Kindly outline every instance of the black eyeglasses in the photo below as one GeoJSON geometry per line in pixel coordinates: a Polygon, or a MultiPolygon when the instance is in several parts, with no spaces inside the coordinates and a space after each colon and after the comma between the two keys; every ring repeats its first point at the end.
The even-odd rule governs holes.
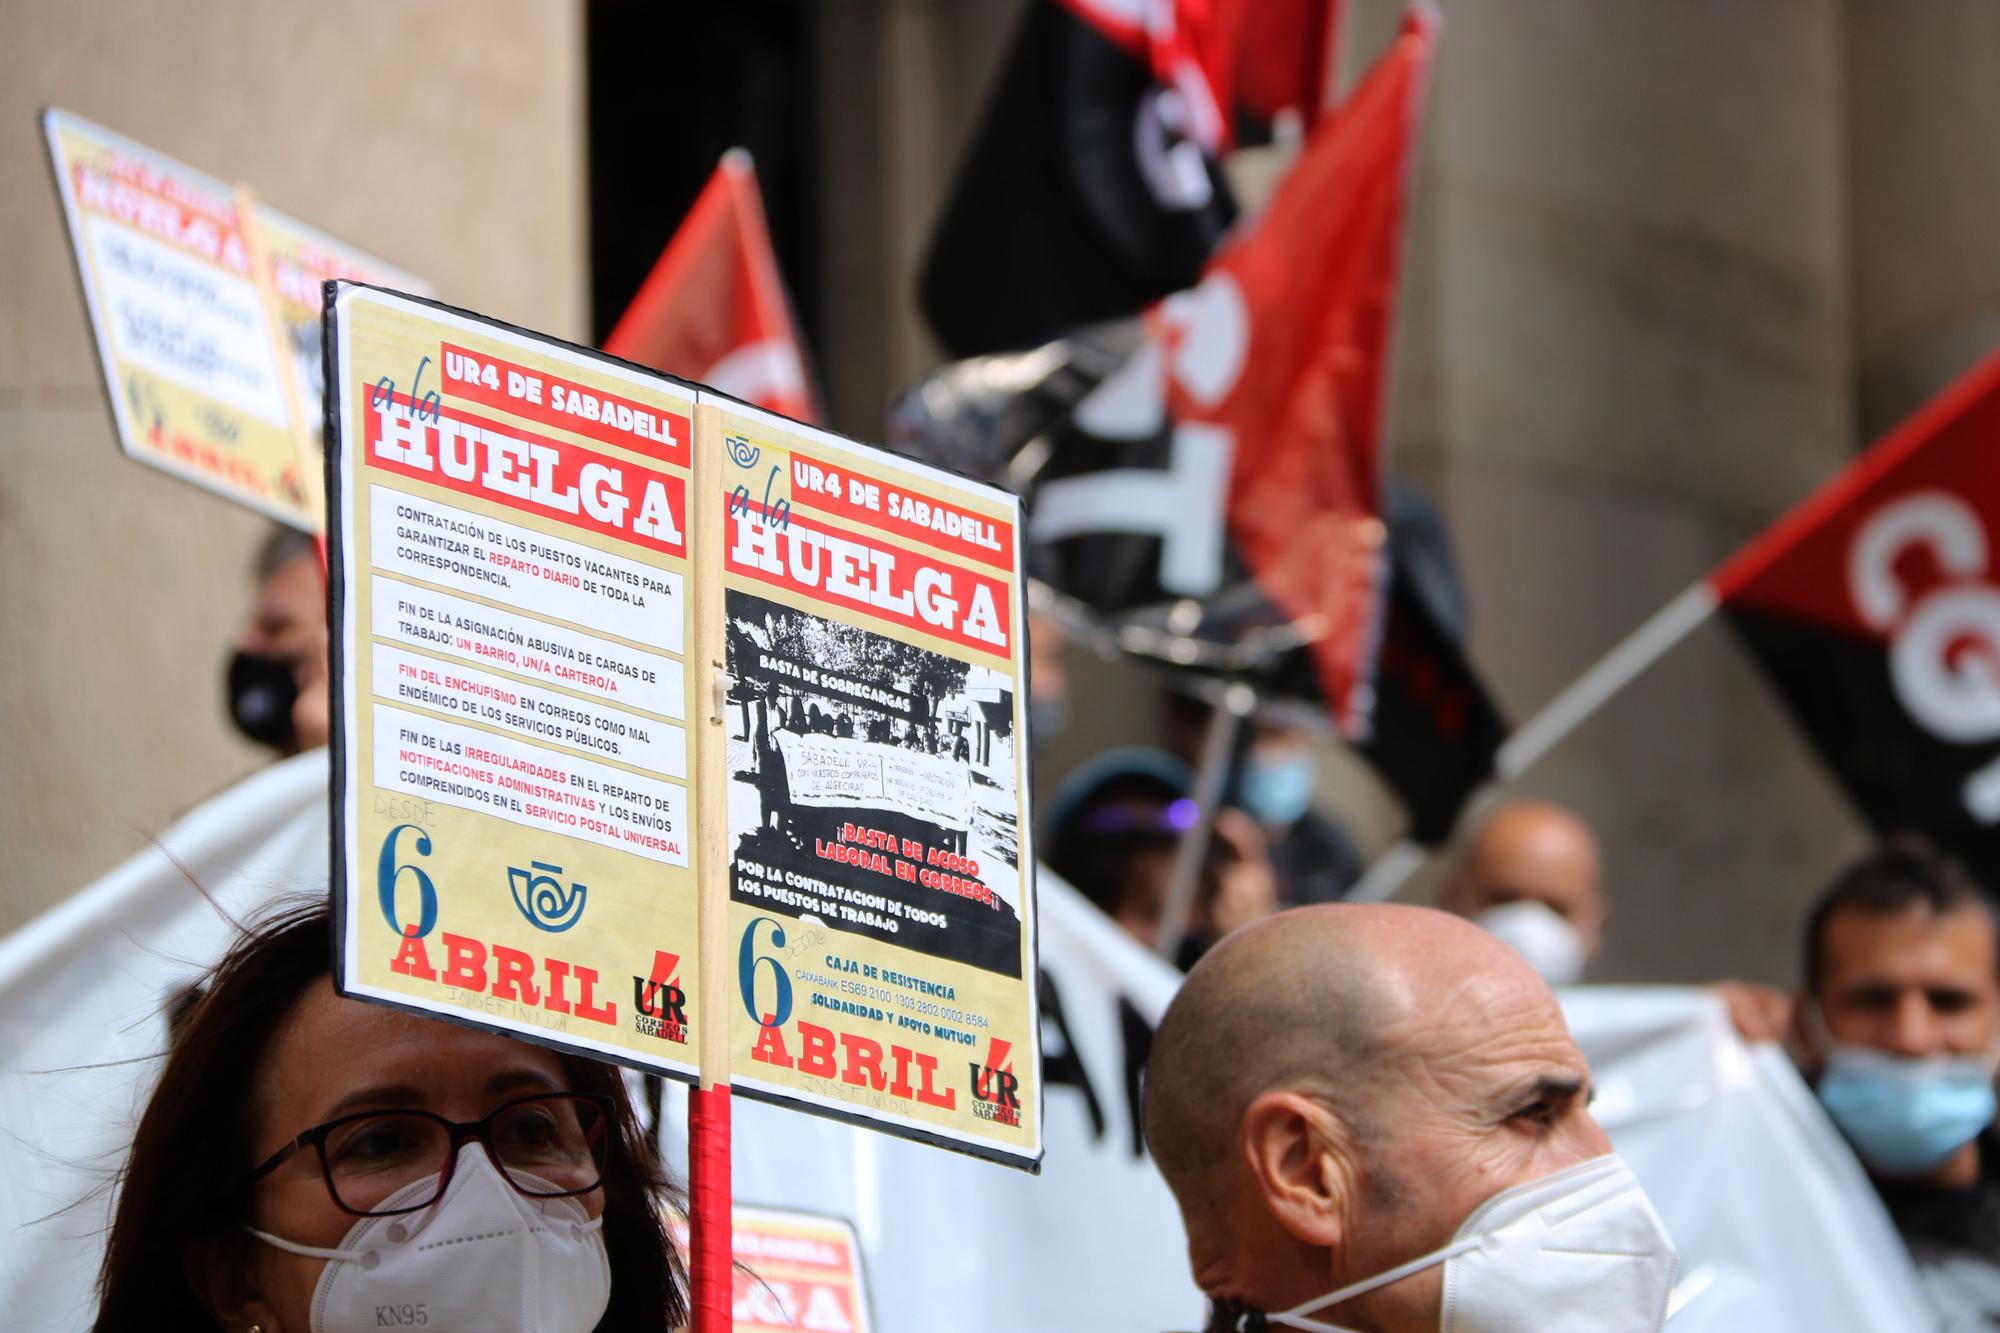
{"type": "Polygon", "coordinates": [[[247,1179],[260,1180],[307,1146],[315,1149],[330,1196],[343,1211],[359,1216],[389,1216],[417,1211],[435,1202],[448,1185],[461,1147],[468,1139],[481,1142],[495,1166],[515,1190],[532,1198],[565,1197],[589,1192],[601,1184],[615,1111],[610,1097],[591,1093],[549,1093],[522,1097],[503,1104],[478,1121],[456,1122],[422,1110],[368,1111],[340,1117],[306,1130],[259,1165],[247,1179]],[[425,1180],[431,1188],[404,1195],[393,1208],[382,1206],[386,1200],[425,1180]]]}

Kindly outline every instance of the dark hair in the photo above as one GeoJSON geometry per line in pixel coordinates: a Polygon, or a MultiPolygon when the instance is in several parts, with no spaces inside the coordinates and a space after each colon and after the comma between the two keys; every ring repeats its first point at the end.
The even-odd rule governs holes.
{"type": "Polygon", "coordinates": [[[1046,864],[1103,911],[1114,914],[1120,910],[1131,887],[1129,873],[1134,862],[1143,855],[1171,851],[1180,838],[1179,830],[1162,821],[1145,817],[1154,810],[1163,811],[1187,795],[1190,779],[1186,765],[1171,755],[1144,746],[1113,749],[1088,760],[1064,780],[1050,799],[1043,841],[1043,854],[1046,864]]]}
{"type": "Polygon", "coordinates": [[[1165,810],[1177,797],[1142,776],[1134,775],[1108,781],[1092,793],[1073,813],[1073,817],[1052,829],[1046,857],[1046,864],[1105,913],[1117,914],[1132,890],[1131,869],[1141,856],[1170,853],[1178,842],[1180,834],[1139,817],[1128,826],[1121,819],[1116,827],[1103,827],[1100,820],[1128,811],[1165,810]]]}
{"type": "Polygon", "coordinates": [[[262,584],[293,560],[308,555],[317,556],[317,541],[313,535],[280,523],[272,527],[260,544],[253,565],[253,572],[257,583],[262,584]]]}
{"type": "MultiPolygon", "coordinates": [[[[279,1025],[310,986],[329,972],[332,938],[327,906],[317,901],[283,908],[243,933],[205,982],[205,993],[186,1018],[142,1118],[120,1182],[114,1221],[99,1282],[101,1302],[95,1328],[103,1333],[133,1330],[211,1330],[216,1327],[186,1275],[188,1246],[203,1239],[234,1246],[252,1243],[243,1229],[253,1195],[248,1177],[259,1132],[255,1079],[279,1025]]],[[[599,1329],[667,1331],[685,1322],[683,1267],[665,1232],[658,1205],[667,1188],[656,1155],[641,1132],[617,1068],[564,1054],[562,1061],[573,1088],[612,1098],[615,1126],[604,1182],[603,1234],[613,1278],[608,1308],[599,1329]]]]}
{"type": "Polygon", "coordinates": [[[1995,921],[1993,905],[1971,875],[1958,863],[1916,835],[1897,835],[1846,867],[1820,897],[1809,916],[1805,941],[1805,976],[1807,993],[1816,995],[1824,976],[1824,942],[1832,917],[1848,909],[1874,916],[1897,915],[1919,905],[1938,916],[1970,907],[1980,908],[1990,923],[1995,921]]]}

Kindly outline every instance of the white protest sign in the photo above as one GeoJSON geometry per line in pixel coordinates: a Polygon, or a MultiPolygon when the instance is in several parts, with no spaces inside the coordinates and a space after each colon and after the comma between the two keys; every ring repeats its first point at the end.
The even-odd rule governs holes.
{"type": "Polygon", "coordinates": [[[120,442],[128,456],[309,532],[323,524],[319,487],[321,282],[329,278],[365,278],[426,292],[425,284],[276,210],[252,203],[246,192],[66,111],[49,108],[42,124],[120,442]]]}
{"type": "Polygon", "coordinates": [[[902,810],[948,827],[965,828],[969,822],[969,781],[965,766],[940,757],[918,753],[893,745],[836,737],[779,732],[775,738],[782,756],[793,802],[818,806],[860,806],[902,810]]]}
{"type": "Polygon", "coordinates": [[[681,1077],[695,1074],[696,881],[695,674],[686,658],[692,617],[685,515],[693,391],[586,351],[396,294],[341,284],[327,318],[331,338],[332,558],[336,877],[337,981],[346,993],[681,1077]]]}
{"type": "MultiPolygon", "coordinates": [[[[930,1333],[941,1328],[1090,1329],[1135,1333],[1199,1327],[1201,1301],[1189,1277],[1178,1210],[1137,1139],[1137,1071],[1146,1038],[1173,992],[1176,975],[1058,880],[1043,874],[1042,961],[1056,1005],[1043,1008],[1048,1037],[1047,1162],[1035,1179],[844,1125],[745,1102],[736,1107],[738,1196],[855,1220],[881,1333],[930,1333]],[[979,1243],[945,1246],[972,1201],[980,1223],[979,1243]]],[[[148,849],[0,943],[0,1180],[0,1303],[11,1329],[72,1330],[90,1326],[111,1195],[93,1192],[119,1165],[166,1048],[165,1001],[221,955],[234,931],[186,877],[192,873],[222,909],[240,918],[325,882],[327,755],[318,751],[270,768],[199,807],[148,849]]],[[[1592,1061],[1601,1117],[1667,1220],[1698,1293],[1670,1327],[1784,1333],[1929,1333],[1914,1273],[1866,1179],[1775,1048],[1744,1049],[1703,991],[1582,988],[1563,994],[1571,1025],[1592,1061]]],[[[662,1129],[674,1157],[682,1157],[685,1099],[670,1084],[662,1129]]]]}

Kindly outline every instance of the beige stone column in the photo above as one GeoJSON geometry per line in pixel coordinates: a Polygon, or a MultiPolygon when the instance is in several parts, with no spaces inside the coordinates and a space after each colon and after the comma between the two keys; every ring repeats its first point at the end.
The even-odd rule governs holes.
{"type": "Polygon", "coordinates": [[[264,762],[261,753],[233,738],[221,702],[221,666],[251,595],[249,563],[264,522],[119,454],[43,148],[38,109],[59,104],[225,180],[247,180],[272,204],[432,281],[443,299],[568,337],[585,334],[582,13],[576,5],[476,0],[388,6],[353,0],[303,6],[220,0],[159,3],[5,0],[0,9],[0,402],[0,854],[0,933],[16,926],[128,855],[193,804],[264,762]]]}
{"type": "Polygon", "coordinates": [[[1849,0],[1844,4],[1855,339],[1862,429],[1871,437],[1885,430],[1964,369],[2000,345],[2000,81],[1992,73],[2000,54],[2000,8],[1974,0],[1938,0],[1918,11],[1877,0],[1849,0]]]}
{"type": "MultiPolygon", "coordinates": [[[[1853,431],[1842,16],[1836,4],[1606,5],[1592,0],[1538,0],[1520,4],[1449,3],[1411,262],[1426,296],[1410,310],[1393,403],[1396,462],[1436,485],[1461,547],[1475,610],[1474,652],[1515,720],[1522,720],[1614,643],[1852,455],[1853,431]]],[[[1578,807],[1605,840],[1613,914],[1601,974],[1623,980],[1790,976],[1803,902],[1860,839],[1860,829],[1725,629],[1714,624],[1684,644],[1516,784],[1578,807]]]]}

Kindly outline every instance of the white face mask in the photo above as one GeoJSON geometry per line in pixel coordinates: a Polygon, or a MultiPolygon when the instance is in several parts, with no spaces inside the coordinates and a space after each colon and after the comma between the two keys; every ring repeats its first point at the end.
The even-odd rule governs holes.
{"type": "MultiPolygon", "coordinates": [[[[252,1228],[250,1233],[284,1251],[329,1260],[314,1290],[311,1333],[346,1333],[409,1325],[444,1330],[475,1329],[497,1333],[585,1333],[596,1326],[609,1304],[610,1270],[599,1218],[591,1218],[576,1197],[533,1199],[516,1191],[492,1164],[483,1147],[473,1142],[462,1149],[446,1192],[425,1211],[396,1216],[360,1218],[335,1250],[299,1244],[252,1228]]],[[[387,1197],[386,1208],[419,1196],[432,1185],[423,1180],[387,1197]]]]}
{"type": "Polygon", "coordinates": [[[1287,1311],[1267,1315],[1268,1324],[1327,1333],[1350,1333],[1342,1327],[1305,1317],[1441,1263],[1445,1266],[1440,1333],[1656,1333],[1664,1326],[1679,1260],[1671,1240],[1631,1170],[1614,1152],[1496,1194],[1472,1212],[1446,1247],[1287,1311]]]}
{"type": "Polygon", "coordinates": [[[1580,931],[1553,909],[1540,901],[1520,900],[1482,911],[1471,919],[1510,947],[1533,967],[1551,987],[1571,985],[1580,980],[1589,952],[1580,931]]]}

